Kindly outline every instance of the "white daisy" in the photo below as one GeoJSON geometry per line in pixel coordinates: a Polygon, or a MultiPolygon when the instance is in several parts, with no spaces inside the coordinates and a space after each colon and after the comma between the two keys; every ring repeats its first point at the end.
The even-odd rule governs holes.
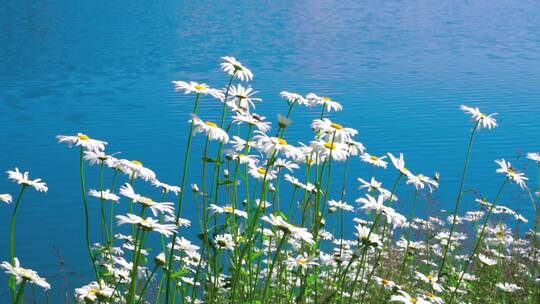
{"type": "Polygon", "coordinates": [[[231,86],[229,92],[227,104],[233,111],[238,112],[242,112],[246,113],[249,112],[249,107],[255,108],[254,102],[262,101],[262,99],[254,97],[257,92],[252,89],[254,88],[248,87],[246,88],[239,84],[236,86],[231,86]]]}
{"type": "Polygon", "coordinates": [[[6,171],[7,174],[8,172],[8,178],[15,182],[17,182],[17,184],[21,184],[27,186],[33,187],[35,189],[40,192],[47,192],[48,188],[45,182],[43,182],[40,178],[33,180],[32,181],[29,177],[29,173],[28,171],[23,173],[19,171],[20,170],[16,167],[14,171],[10,170],[6,171]]]}
{"type": "Polygon", "coordinates": [[[496,170],[497,173],[502,173],[506,174],[509,179],[513,181],[517,184],[523,189],[527,188],[525,181],[528,180],[524,173],[521,173],[511,166],[511,163],[506,161],[503,159],[499,160],[495,160],[495,162],[501,167],[496,170]]]}
{"type": "Polygon", "coordinates": [[[231,234],[220,234],[222,235],[217,235],[215,238],[214,243],[218,249],[227,250],[234,250],[235,246],[236,246],[235,242],[234,242],[231,234]]]}
{"type": "Polygon", "coordinates": [[[99,283],[94,281],[87,285],[75,289],[75,298],[78,303],[88,303],[107,302],[113,295],[115,289],[110,287],[104,282],[99,283]]]}
{"type": "Polygon", "coordinates": [[[125,183],[120,189],[120,194],[127,197],[133,201],[138,203],[145,207],[150,209],[154,216],[158,216],[158,211],[162,213],[166,213],[170,215],[174,214],[174,203],[170,202],[156,202],[149,198],[136,193],[132,187],[129,183],[125,183]]]}
{"type": "Polygon", "coordinates": [[[308,100],[301,95],[297,93],[293,93],[285,91],[281,91],[283,92],[280,92],[280,96],[288,101],[289,104],[293,104],[296,103],[300,105],[304,105],[308,106],[309,104],[308,100]]]}
{"type": "Polygon", "coordinates": [[[232,122],[237,124],[246,123],[252,126],[254,126],[259,130],[263,132],[268,132],[271,128],[271,123],[269,122],[264,121],[266,117],[257,115],[258,114],[251,114],[247,113],[243,114],[239,113],[232,117],[232,122]]]}
{"type": "Polygon", "coordinates": [[[415,175],[411,174],[407,176],[407,184],[413,184],[416,188],[417,190],[422,189],[427,185],[430,191],[431,192],[434,188],[438,188],[438,183],[434,180],[429,177],[425,176],[421,174],[417,175],[415,175]]]}
{"type": "Polygon", "coordinates": [[[281,137],[271,137],[261,132],[255,131],[256,135],[252,139],[257,142],[256,147],[266,154],[268,158],[274,157],[280,154],[288,158],[298,158],[302,156],[302,151],[298,148],[291,145],[285,139],[281,137]]]}
{"type": "Polygon", "coordinates": [[[492,117],[498,114],[496,113],[490,114],[488,115],[483,113],[476,107],[474,108],[463,105],[461,105],[460,108],[463,112],[471,114],[473,119],[477,124],[478,122],[478,129],[481,127],[491,129],[497,127],[497,125],[496,120],[492,117]]]}
{"type": "Polygon", "coordinates": [[[89,161],[90,165],[94,165],[103,163],[108,167],[113,169],[117,160],[117,159],[111,155],[106,155],[103,151],[95,150],[92,150],[88,151],[84,151],[84,159],[88,161],[89,161]]]}
{"type": "Polygon", "coordinates": [[[328,203],[329,206],[332,207],[344,210],[345,211],[354,211],[354,207],[351,205],[347,204],[347,203],[340,200],[339,201],[333,200],[329,200],[328,203]]]}
{"type": "Polygon", "coordinates": [[[310,244],[314,244],[313,236],[307,229],[302,227],[298,227],[288,223],[280,216],[275,216],[272,214],[268,215],[261,216],[261,220],[268,223],[286,233],[288,233],[293,237],[304,241],[310,244]]]}
{"type": "Polygon", "coordinates": [[[379,157],[372,155],[366,152],[367,153],[362,153],[360,156],[361,161],[371,164],[375,166],[381,167],[386,169],[387,167],[387,162],[383,160],[388,156],[383,156],[379,157]]]}
{"type": "Polygon", "coordinates": [[[242,81],[249,81],[253,79],[253,74],[250,69],[249,69],[243,65],[233,57],[229,56],[221,57],[225,61],[220,64],[222,69],[230,75],[238,78],[242,81]]]}
{"type": "Polygon", "coordinates": [[[411,297],[409,294],[402,290],[398,290],[399,295],[392,295],[390,298],[390,302],[397,302],[407,304],[432,304],[428,301],[427,301],[420,297],[411,297]]]}
{"type": "Polygon", "coordinates": [[[118,225],[126,224],[130,224],[137,225],[142,228],[149,231],[155,231],[168,237],[172,235],[177,230],[177,226],[173,224],[160,224],[159,221],[152,219],[154,218],[148,217],[145,219],[136,215],[127,213],[126,216],[122,215],[117,215],[116,217],[118,220],[118,225]]]}
{"type": "Polygon", "coordinates": [[[176,195],[181,192],[181,188],[177,186],[173,186],[169,184],[158,181],[160,180],[154,179],[151,181],[152,185],[153,185],[158,188],[161,188],[164,193],[167,193],[172,192],[176,195]]]}
{"type": "Polygon", "coordinates": [[[324,159],[331,156],[333,160],[340,161],[344,161],[348,158],[349,154],[347,145],[342,143],[322,140],[316,140],[311,142],[311,146],[314,152],[318,153],[324,159]]]}
{"type": "Polygon", "coordinates": [[[519,290],[520,290],[524,289],[520,287],[515,284],[511,283],[506,283],[497,283],[496,286],[497,287],[503,291],[510,293],[512,293],[519,290]]]}
{"type": "Polygon", "coordinates": [[[309,257],[304,251],[304,253],[295,257],[288,257],[286,261],[287,262],[285,262],[289,269],[301,268],[302,269],[307,269],[313,266],[317,266],[320,264],[316,262],[316,257],[309,257]]]}
{"type": "Polygon", "coordinates": [[[80,146],[87,150],[96,151],[103,151],[108,142],[92,139],[88,135],[78,132],[76,136],[69,136],[61,135],[55,136],[59,143],[63,142],[67,143],[69,147],[76,146],[80,146]]]}
{"type": "Polygon", "coordinates": [[[247,212],[237,209],[236,209],[229,205],[227,205],[223,207],[218,206],[214,204],[210,204],[209,209],[214,213],[224,214],[222,213],[233,214],[242,217],[247,218],[248,216],[247,212]]]}
{"type": "Polygon", "coordinates": [[[402,153],[400,153],[399,159],[395,157],[392,153],[387,153],[396,169],[398,169],[403,175],[408,176],[412,174],[405,166],[405,164],[404,157],[402,153]]]}
{"type": "Polygon", "coordinates": [[[135,178],[139,177],[146,181],[156,179],[156,174],[150,169],[144,166],[141,161],[135,160],[120,159],[116,161],[115,166],[116,167],[126,174],[135,178]]]}
{"type": "Polygon", "coordinates": [[[526,158],[527,158],[536,162],[536,163],[540,163],[540,154],[536,152],[528,152],[526,158]]]}
{"type": "Polygon", "coordinates": [[[9,194],[0,194],[0,201],[2,201],[8,204],[10,204],[12,201],[12,196],[9,194]]]}
{"type": "Polygon", "coordinates": [[[377,181],[372,177],[369,183],[365,180],[361,178],[356,179],[363,185],[359,185],[359,189],[365,189],[369,191],[367,192],[377,191],[387,199],[388,199],[392,196],[392,201],[397,201],[397,197],[394,195],[388,190],[382,187],[382,183],[377,181]]]}
{"type": "Polygon", "coordinates": [[[20,266],[20,262],[16,256],[14,259],[14,266],[5,261],[0,264],[0,268],[3,268],[7,274],[14,276],[17,284],[21,284],[23,281],[26,282],[37,285],[41,287],[46,291],[50,289],[51,285],[46,282],[45,278],[41,278],[34,270],[23,268],[20,266]]]}
{"type": "Polygon", "coordinates": [[[350,139],[358,133],[358,131],[351,128],[347,128],[340,124],[333,122],[330,119],[324,118],[322,119],[316,119],[312,122],[311,127],[319,133],[325,133],[327,141],[332,141],[332,138],[335,142],[339,142],[341,143],[346,141],[350,139]]]}
{"type": "Polygon", "coordinates": [[[248,171],[250,175],[256,179],[261,180],[265,179],[268,181],[275,179],[277,175],[276,171],[272,169],[267,169],[267,167],[263,166],[250,165],[248,171]]]}
{"type": "Polygon", "coordinates": [[[201,120],[197,115],[192,114],[192,119],[188,122],[192,122],[194,126],[194,133],[204,133],[211,140],[217,140],[223,143],[227,143],[229,141],[229,137],[227,133],[223,129],[219,128],[217,124],[210,121],[205,121],[201,120]]]}
{"type": "Polygon", "coordinates": [[[207,84],[194,82],[192,81],[188,82],[180,81],[172,81],[175,87],[175,91],[184,91],[185,94],[189,94],[193,92],[197,94],[210,95],[218,99],[223,100],[224,96],[223,92],[217,89],[210,88],[207,84]]]}
{"type": "Polygon", "coordinates": [[[313,93],[309,93],[306,97],[306,98],[311,105],[316,105],[314,104],[323,105],[326,109],[326,111],[340,111],[343,109],[340,103],[331,99],[332,98],[321,96],[319,96],[313,93]]]}
{"type": "Polygon", "coordinates": [[[108,189],[104,190],[105,191],[100,191],[92,189],[90,189],[88,193],[89,196],[96,197],[96,198],[105,200],[110,201],[118,202],[120,198],[115,194],[113,193],[108,189]]]}

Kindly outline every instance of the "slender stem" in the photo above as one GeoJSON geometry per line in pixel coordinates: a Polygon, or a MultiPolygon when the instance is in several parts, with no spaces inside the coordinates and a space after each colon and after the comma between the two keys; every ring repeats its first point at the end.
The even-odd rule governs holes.
{"type": "MultiPolygon", "coordinates": [[[[176,222],[179,219],[181,214],[185,189],[185,184],[188,165],[193,129],[194,125],[194,121],[192,120],[189,130],[186,148],[184,159],[183,170],[180,187],[181,191],[179,195],[179,204],[176,216],[176,222]]],[[[169,252],[167,267],[166,295],[165,303],[168,304],[170,299],[170,288],[172,268],[176,237],[178,233],[175,231],[172,237],[171,248],[169,252]]],[[[199,98],[200,94],[196,94],[196,97],[194,105],[193,114],[197,114],[197,110],[199,102],[199,98]]]]}
{"type": "Polygon", "coordinates": [[[20,203],[26,186],[25,184],[22,184],[15,205],[12,215],[11,219],[10,228],[10,257],[11,263],[14,267],[15,265],[15,259],[14,261],[15,255],[15,222],[18,209],[20,203]]]}
{"type": "Polygon", "coordinates": [[[407,259],[408,254],[410,246],[410,241],[412,229],[412,223],[418,195],[418,189],[415,189],[415,191],[411,209],[411,213],[410,213],[408,226],[407,233],[406,248],[404,254],[403,260],[400,269],[400,273],[398,281],[398,283],[401,283],[401,279],[406,265],[407,259]]]}
{"type": "Polygon", "coordinates": [[[266,281],[263,289],[262,296],[262,302],[260,303],[265,303],[267,291],[272,274],[274,268],[279,255],[281,251],[286,239],[289,233],[285,232],[284,232],[283,236],[279,243],[275,254],[269,269],[266,281]]]}
{"type": "Polygon", "coordinates": [[[440,278],[442,274],[444,269],[449,247],[454,230],[456,225],[457,219],[457,213],[459,209],[459,205],[463,194],[463,190],[465,179],[467,172],[474,136],[478,128],[480,121],[477,121],[472,131],[471,132],[469,141],[466,155],[464,163],[463,170],[461,177],[460,185],[457,196],[455,206],[453,213],[453,217],[452,224],[450,229],[448,241],[445,247],[442,260],[439,269],[437,276],[440,278]]]}
{"type": "Polygon", "coordinates": [[[149,284],[155,273],[159,267],[159,265],[155,265],[155,266],[152,271],[150,275],[143,286],[143,287],[140,294],[139,295],[139,299],[137,302],[137,304],[141,303],[142,299],[144,298],[144,294],[149,284]]]}
{"type": "Polygon", "coordinates": [[[26,284],[26,279],[23,279],[23,281],[20,286],[16,296],[15,299],[14,304],[18,304],[22,301],[24,300],[24,292],[26,284]]]}
{"type": "Polygon", "coordinates": [[[494,201],[490,206],[490,208],[482,226],[481,231],[476,242],[473,250],[471,254],[467,260],[466,260],[464,268],[456,285],[451,295],[449,303],[453,303],[453,300],[467,270],[470,263],[474,258],[482,242],[483,237],[491,214],[497,203],[499,199],[503,189],[509,180],[509,178],[506,178],[499,188],[494,201]]]}
{"type": "Polygon", "coordinates": [[[81,145],[80,152],[80,176],[81,186],[83,201],[85,216],[85,236],[87,248],[95,274],[98,284],[101,284],[100,276],[95,262],[96,261],[91,248],[90,238],[89,231],[89,215],[85,184],[84,171],[83,148],[81,145]]]}

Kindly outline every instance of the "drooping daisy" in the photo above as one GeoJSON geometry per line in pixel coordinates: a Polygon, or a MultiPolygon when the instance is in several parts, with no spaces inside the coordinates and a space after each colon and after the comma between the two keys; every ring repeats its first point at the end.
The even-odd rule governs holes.
{"type": "Polygon", "coordinates": [[[382,243],[379,235],[369,230],[371,230],[371,229],[362,224],[358,224],[357,226],[356,224],[356,230],[355,235],[359,240],[361,243],[366,245],[369,247],[378,247],[382,246],[382,243]]]}
{"type": "Polygon", "coordinates": [[[535,161],[536,163],[540,163],[540,154],[536,152],[529,152],[526,157],[531,160],[535,161]]]}
{"type": "Polygon", "coordinates": [[[348,152],[350,156],[356,156],[364,153],[366,148],[365,147],[361,142],[356,141],[352,139],[349,139],[344,142],[348,147],[348,152]]]}
{"type": "Polygon", "coordinates": [[[429,177],[426,176],[421,174],[417,175],[415,175],[411,174],[407,176],[407,184],[413,184],[416,188],[417,190],[422,189],[427,185],[428,189],[429,187],[430,193],[433,189],[434,188],[438,188],[438,182],[437,182],[429,177]]]}
{"type": "Polygon", "coordinates": [[[75,289],[75,298],[78,303],[89,303],[108,302],[112,297],[115,289],[110,287],[104,282],[99,283],[94,281],[87,285],[75,289]]]}
{"type": "Polygon", "coordinates": [[[291,172],[295,169],[298,169],[299,167],[297,164],[291,161],[285,159],[279,158],[274,162],[274,165],[276,168],[285,169],[291,172]]]}
{"type": "Polygon", "coordinates": [[[40,277],[34,270],[23,268],[20,266],[20,262],[16,256],[14,259],[14,265],[12,265],[8,262],[3,261],[0,265],[0,268],[3,268],[7,274],[14,276],[17,284],[21,284],[23,281],[26,282],[37,285],[41,287],[45,290],[50,290],[51,286],[45,279],[40,277]]]}
{"type": "Polygon", "coordinates": [[[234,214],[234,215],[242,217],[247,218],[248,216],[247,212],[231,207],[233,206],[228,205],[221,207],[214,204],[210,204],[209,209],[214,213],[224,214],[222,213],[230,214],[234,214]]]}
{"type": "Polygon", "coordinates": [[[281,91],[283,92],[280,92],[280,96],[285,99],[286,99],[289,104],[293,104],[296,103],[300,105],[304,105],[308,106],[309,104],[308,100],[301,95],[297,93],[293,93],[285,91],[281,91]]]}
{"type": "Polygon", "coordinates": [[[309,257],[307,253],[303,252],[305,253],[299,255],[295,257],[291,257],[287,258],[287,261],[285,262],[289,269],[291,269],[300,268],[305,270],[313,266],[317,266],[320,264],[316,262],[316,257],[309,257]]]}
{"type": "Polygon", "coordinates": [[[358,131],[354,129],[345,127],[342,125],[332,121],[326,117],[322,119],[316,119],[312,122],[311,127],[319,133],[325,134],[328,141],[332,141],[333,138],[335,142],[344,142],[350,139],[358,133],[358,131]]]}
{"type": "Polygon", "coordinates": [[[178,219],[174,216],[169,215],[165,215],[163,219],[167,222],[174,223],[179,227],[190,227],[191,225],[191,221],[187,219],[182,218],[178,218],[178,219]]]}
{"type": "Polygon", "coordinates": [[[356,179],[363,185],[359,185],[359,189],[365,189],[371,192],[376,190],[377,191],[387,199],[388,199],[392,196],[392,201],[397,201],[397,197],[394,195],[388,190],[382,187],[382,183],[377,181],[372,177],[369,183],[365,180],[361,178],[356,179]]]}
{"type": "Polygon", "coordinates": [[[230,75],[236,77],[242,81],[249,81],[253,79],[253,74],[250,69],[249,69],[243,65],[232,56],[225,56],[221,58],[225,61],[220,64],[222,69],[230,75]]]}
{"type": "Polygon", "coordinates": [[[180,81],[172,81],[176,91],[184,91],[185,94],[189,94],[193,92],[197,94],[210,95],[217,99],[224,100],[224,95],[221,90],[215,89],[210,88],[207,84],[194,82],[192,81],[188,82],[180,81]]]}
{"type": "Polygon", "coordinates": [[[319,96],[313,93],[309,93],[306,97],[306,98],[311,105],[324,105],[322,106],[326,108],[326,111],[340,111],[343,109],[340,103],[331,99],[332,98],[321,96],[319,96]]]}
{"type": "Polygon", "coordinates": [[[496,286],[498,288],[505,292],[512,293],[519,290],[520,290],[524,289],[520,287],[515,284],[511,283],[507,283],[505,282],[503,283],[497,283],[496,286]]]}
{"type": "Polygon", "coordinates": [[[525,181],[528,180],[524,173],[521,173],[511,166],[511,163],[506,161],[503,159],[499,160],[495,160],[495,162],[501,167],[496,170],[497,173],[502,173],[506,174],[509,179],[513,181],[517,184],[523,189],[527,188],[525,181]]]}
{"type": "Polygon", "coordinates": [[[229,142],[233,147],[234,150],[238,152],[243,152],[252,148],[255,147],[256,143],[255,141],[247,141],[237,136],[233,136],[231,141],[229,142]]]}
{"type": "Polygon", "coordinates": [[[224,151],[228,157],[232,160],[238,161],[240,163],[238,164],[243,164],[254,165],[258,163],[258,160],[256,155],[250,155],[242,153],[239,153],[235,151],[230,150],[228,151],[224,151]]]}
{"type": "Polygon", "coordinates": [[[12,201],[12,196],[9,194],[0,194],[0,201],[2,201],[8,204],[10,204],[12,201]]]}
{"type": "Polygon", "coordinates": [[[232,117],[232,122],[237,124],[246,123],[252,126],[254,126],[259,130],[263,132],[268,132],[271,128],[271,123],[269,122],[264,121],[266,117],[257,115],[258,114],[249,114],[251,113],[241,114],[239,113],[232,117]]]}
{"type": "Polygon", "coordinates": [[[88,135],[81,133],[77,133],[77,135],[75,136],[58,135],[56,138],[60,144],[62,141],[67,143],[69,147],[76,146],[80,146],[87,150],[92,151],[103,151],[108,142],[92,139],[88,135]]]}
{"type": "Polygon", "coordinates": [[[231,86],[229,92],[229,96],[227,101],[227,105],[234,110],[238,108],[242,112],[249,112],[249,107],[255,108],[254,102],[262,101],[262,99],[254,97],[257,92],[252,89],[254,88],[248,87],[246,88],[239,84],[236,86],[231,86]]]}
{"type": "Polygon", "coordinates": [[[284,129],[291,125],[293,121],[288,117],[281,115],[283,114],[278,113],[277,115],[278,125],[280,128],[284,129]]]}
{"type": "Polygon", "coordinates": [[[471,115],[472,115],[473,120],[478,124],[478,129],[482,128],[480,127],[491,129],[497,127],[497,125],[496,120],[492,117],[498,114],[497,113],[489,114],[485,114],[480,111],[478,107],[473,108],[461,104],[460,108],[462,111],[471,115]]]}
{"type": "Polygon", "coordinates": [[[170,202],[156,202],[150,198],[143,196],[139,194],[135,193],[133,187],[129,183],[125,183],[120,189],[120,194],[130,199],[134,202],[138,203],[145,207],[150,209],[154,216],[158,216],[158,211],[162,213],[166,213],[170,215],[174,214],[174,203],[170,202]]]}
{"type": "Polygon", "coordinates": [[[194,133],[204,133],[211,140],[217,140],[223,143],[227,143],[229,141],[229,137],[227,133],[223,129],[219,128],[217,124],[213,122],[209,121],[205,121],[201,120],[197,115],[192,114],[192,119],[188,122],[192,122],[194,126],[194,133]]]}
{"type": "Polygon", "coordinates": [[[36,190],[40,192],[47,192],[48,188],[45,182],[43,182],[40,178],[32,180],[29,177],[29,173],[28,171],[23,173],[19,171],[20,170],[16,167],[14,171],[10,170],[6,171],[7,174],[8,172],[8,178],[17,183],[23,185],[32,187],[36,190]]]}
{"type": "Polygon", "coordinates": [[[120,170],[131,177],[136,178],[141,178],[146,181],[156,179],[156,175],[154,171],[144,166],[142,162],[137,160],[118,159],[115,164],[115,167],[119,168],[120,170]]]}
{"type": "Polygon", "coordinates": [[[168,193],[171,192],[175,194],[176,195],[181,192],[181,188],[177,186],[169,185],[171,184],[164,183],[156,179],[154,179],[151,181],[152,185],[153,185],[158,188],[161,188],[164,193],[168,193]]]}
{"type": "Polygon", "coordinates": [[[438,283],[438,277],[435,275],[430,274],[426,275],[423,274],[417,271],[415,271],[415,277],[420,280],[431,285],[431,286],[435,291],[440,292],[444,291],[444,289],[442,285],[438,283]]]}
{"type": "Polygon", "coordinates": [[[250,175],[256,179],[261,180],[265,179],[268,181],[275,179],[277,175],[276,171],[272,169],[268,169],[266,166],[262,166],[250,165],[248,171],[250,175]]]}
{"type": "Polygon", "coordinates": [[[296,159],[302,156],[302,151],[298,148],[291,145],[285,139],[281,137],[272,137],[265,134],[261,132],[257,131],[257,135],[253,136],[253,140],[257,142],[256,147],[266,154],[268,158],[274,157],[280,154],[288,158],[296,159]]]}
{"type": "Polygon", "coordinates": [[[90,189],[88,193],[88,195],[96,198],[105,200],[110,201],[118,202],[120,198],[115,194],[113,193],[108,189],[104,190],[105,191],[100,191],[92,189],[90,189]]]}
{"type": "Polygon", "coordinates": [[[383,160],[387,157],[386,155],[384,156],[378,157],[370,154],[366,152],[364,154],[363,152],[360,156],[361,161],[371,164],[375,166],[381,167],[386,169],[387,167],[387,162],[383,160]]]}
{"type": "Polygon", "coordinates": [[[329,206],[332,207],[344,210],[345,211],[354,211],[354,207],[351,205],[347,204],[347,203],[340,200],[339,201],[333,200],[329,200],[328,203],[329,206]]]}
{"type": "Polygon", "coordinates": [[[261,216],[261,220],[268,223],[284,232],[289,234],[293,237],[304,241],[310,244],[314,244],[313,236],[306,228],[300,227],[295,226],[285,221],[280,215],[276,216],[272,214],[268,215],[261,216]]]}
{"type": "Polygon", "coordinates": [[[231,234],[220,234],[222,235],[217,235],[215,238],[214,243],[218,249],[227,250],[234,250],[235,246],[236,246],[235,242],[234,242],[231,234]]]}
{"type": "Polygon", "coordinates": [[[493,266],[497,264],[497,260],[490,258],[483,254],[478,254],[478,258],[482,264],[489,266],[493,266]]]}
{"type": "Polygon", "coordinates": [[[149,217],[145,219],[139,216],[132,214],[127,213],[126,216],[122,215],[117,215],[116,217],[118,220],[118,225],[129,224],[136,225],[148,231],[155,231],[168,237],[172,235],[177,230],[177,226],[173,224],[160,224],[158,220],[154,220],[153,218],[149,217]]]}
{"type": "Polygon", "coordinates": [[[402,153],[400,153],[399,159],[395,157],[392,153],[387,153],[396,169],[398,169],[403,175],[408,176],[412,174],[409,169],[406,168],[405,165],[404,157],[402,153]]]}
{"type": "Polygon", "coordinates": [[[402,290],[398,290],[399,295],[392,295],[390,298],[390,302],[397,302],[407,304],[431,304],[430,302],[425,300],[421,297],[412,297],[406,292],[402,290]]]}
{"type": "Polygon", "coordinates": [[[314,152],[318,153],[323,159],[330,157],[334,160],[339,161],[344,161],[348,158],[349,154],[347,145],[342,143],[322,140],[316,140],[311,142],[311,146],[314,152]]]}
{"type": "Polygon", "coordinates": [[[95,150],[92,150],[88,151],[84,151],[84,159],[88,161],[89,161],[90,165],[94,165],[103,163],[104,164],[108,167],[110,168],[114,168],[115,163],[117,159],[111,155],[106,155],[103,151],[95,150]]]}

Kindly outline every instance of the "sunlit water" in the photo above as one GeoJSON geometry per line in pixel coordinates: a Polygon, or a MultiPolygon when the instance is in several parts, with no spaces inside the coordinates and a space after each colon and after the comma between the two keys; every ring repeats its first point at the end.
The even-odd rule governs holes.
{"type": "MultiPolygon", "coordinates": [[[[83,239],[83,211],[78,180],[78,153],[55,142],[55,135],[81,131],[110,142],[108,152],[121,151],[121,157],[141,160],[165,182],[179,183],[181,162],[193,97],[174,93],[171,80],[195,80],[219,87],[224,86],[228,78],[218,69],[220,56],[234,55],[255,72],[252,84],[264,101],[257,106],[257,111],[274,121],[278,112],[286,112],[286,104],[277,94],[282,90],[328,95],[344,104],[345,111],[331,114],[332,119],[360,131],[358,138],[374,154],[404,152],[410,170],[430,175],[437,171],[442,174],[441,189],[435,193],[431,203],[420,202],[420,210],[452,208],[464,157],[467,140],[472,124],[458,109],[461,102],[479,107],[486,112],[498,112],[500,127],[492,131],[482,130],[475,140],[467,186],[491,198],[504,177],[495,174],[494,158],[507,158],[528,173],[533,187],[536,183],[534,166],[523,159],[524,152],[540,150],[540,17],[540,4],[536,1],[447,1],[386,1],[378,3],[367,1],[275,1],[265,4],[250,2],[185,3],[178,1],[9,1],[0,6],[0,168],[4,171],[16,166],[46,180],[51,190],[46,194],[27,191],[18,214],[16,252],[26,266],[35,269],[53,284],[53,304],[92,279],[83,239]]],[[[289,142],[309,141],[311,134],[309,123],[319,113],[297,108],[293,114],[294,125],[286,131],[289,142]]],[[[507,189],[501,202],[526,215],[531,215],[530,204],[514,185],[507,189]]],[[[8,260],[8,224],[12,206],[0,205],[0,259],[8,260]]],[[[356,188],[356,177],[370,178],[369,167],[356,161],[351,166],[347,200],[351,202],[361,194],[356,188]]],[[[216,119],[221,105],[207,97],[202,103],[200,113],[204,118],[216,119]]],[[[398,210],[406,211],[413,193],[403,187],[398,210]]],[[[390,170],[375,173],[389,188],[397,172],[390,170]]],[[[3,178],[0,191],[16,194],[18,187],[3,178]]],[[[477,208],[470,193],[463,200],[462,212],[477,208]]],[[[89,187],[97,187],[95,167],[87,169],[89,187]]],[[[193,203],[188,195],[184,216],[195,219],[193,203]]],[[[98,224],[97,202],[91,199],[94,226],[98,224]]],[[[334,184],[340,184],[342,170],[336,166],[334,184]]],[[[194,151],[202,151],[201,137],[196,137],[194,151]]],[[[198,170],[191,170],[192,180],[198,181],[198,170]]],[[[0,295],[6,296],[6,286],[1,281],[0,295]]],[[[340,189],[331,189],[335,197],[340,189]]]]}

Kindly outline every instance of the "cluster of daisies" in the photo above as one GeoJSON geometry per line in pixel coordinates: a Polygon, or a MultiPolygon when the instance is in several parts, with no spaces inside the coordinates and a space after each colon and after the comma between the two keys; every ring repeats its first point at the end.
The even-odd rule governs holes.
{"type": "MultiPolygon", "coordinates": [[[[440,181],[439,173],[422,174],[408,167],[402,153],[373,154],[356,138],[358,131],[332,120],[330,113],[343,110],[339,101],[312,93],[305,95],[284,91],[280,93],[286,104],[286,114],[279,114],[275,124],[255,112],[256,104],[262,100],[248,83],[254,79],[252,71],[233,57],[222,57],[221,69],[229,76],[225,88],[213,88],[204,83],[173,81],[175,90],[194,96],[193,111],[187,121],[187,134],[180,184],[172,185],[159,180],[155,172],[137,160],[122,159],[105,151],[108,143],[83,134],[57,136],[57,141],[79,149],[81,193],[85,216],[85,241],[94,279],[73,292],[77,303],[315,303],[538,303],[540,299],[538,209],[538,194],[527,185],[528,178],[505,159],[496,159],[496,172],[503,176],[492,199],[465,191],[467,168],[474,138],[480,129],[492,129],[498,126],[494,114],[484,114],[479,109],[462,105],[460,110],[472,116],[473,124],[461,183],[453,212],[441,211],[422,218],[415,215],[418,203],[430,204],[440,181]],[[312,139],[305,143],[293,143],[286,134],[292,123],[292,113],[302,107],[316,110],[311,125],[312,139]],[[522,199],[530,200],[534,221],[499,203],[502,192],[516,184],[522,199]],[[201,99],[212,99],[222,107],[220,120],[210,120],[197,110],[201,99]],[[364,164],[365,170],[357,172],[358,192],[346,190],[350,163],[356,159],[364,164]],[[85,171],[89,164],[100,171],[97,187],[87,187],[85,171]],[[384,185],[376,176],[382,170],[395,170],[395,179],[384,185]],[[200,141],[204,148],[200,155],[190,156],[193,141],[200,141]],[[193,223],[183,215],[185,205],[194,206],[193,223]],[[462,200],[475,201],[475,207],[462,213],[462,200]],[[146,194],[144,182],[154,186],[157,194],[146,194]],[[98,209],[99,218],[90,218],[92,208],[98,209]],[[190,168],[197,168],[200,175],[189,174],[190,168]],[[105,178],[111,181],[110,187],[105,186],[105,178]]],[[[48,186],[40,179],[31,179],[16,168],[7,175],[21,187],[16,200],[9,194],[0,194],[0,200],[10,205],[15,200],[10,233],[10,260],[0,265],[10,277],[11,303],[23,302],[25,284],[35,284],[47,291],[52,287],[33,270],[22,268],[15,254],[15,216],[25,188],[46,192],[48,186]]],[[[540,153],[528,153],[527,158],[540,165],[540,153]]]]}

